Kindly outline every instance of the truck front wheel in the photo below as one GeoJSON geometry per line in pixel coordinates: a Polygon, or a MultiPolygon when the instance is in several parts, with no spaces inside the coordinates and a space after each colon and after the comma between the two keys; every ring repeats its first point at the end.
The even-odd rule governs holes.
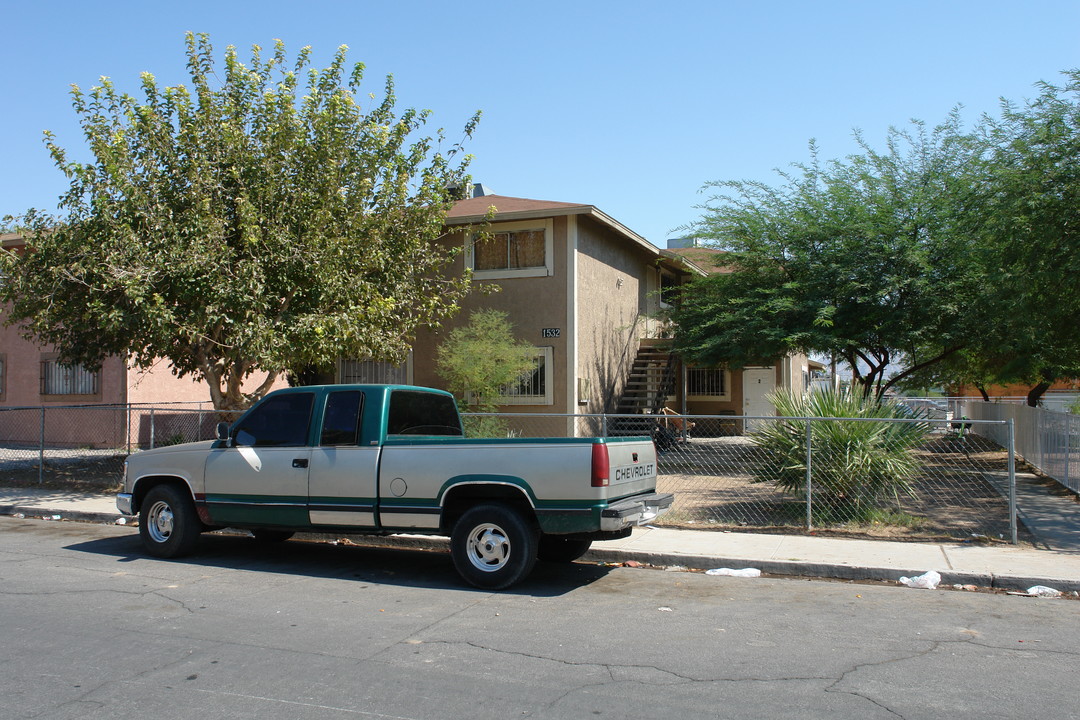
{"type": "Polygon", "coordinates": [[[158,485],[149,491],[141,504],[139,527],[140,535],[145,548],[151,555],[164,558],[174,558],[190,553],[194,548],[203,529],[192,501],[186,492],[173,485],[158,485]]]}
{"type": "Polygon", "coordinates": [[[482,589],[499,590],[510,586],[526,576],[532,569],[537,558],[538,529],[516,510],[504,505],[491,504],[477,506],[466,511],[455,525],[451,537],[451,556],[458,573],[469,583],[482,589]]]}

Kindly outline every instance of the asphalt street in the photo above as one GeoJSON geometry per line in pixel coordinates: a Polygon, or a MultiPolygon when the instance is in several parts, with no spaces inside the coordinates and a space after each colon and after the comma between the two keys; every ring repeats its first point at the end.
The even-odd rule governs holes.
{"type": "Polygon", "coordinates": [[[146,558],[132,528],[2,518],[0,522],[0,621],[0,717],[5,718],[494,718],[803,718],[1080,717],[1073,680],[1080,649],[1080,601],[797,579],[735,578],[591,564],[545,565],[508,593],[489,593],[463,587],[444,553],[292,541],[268,551],[246,537],[208,536],[194,558],[171,562],[146,558]]]}

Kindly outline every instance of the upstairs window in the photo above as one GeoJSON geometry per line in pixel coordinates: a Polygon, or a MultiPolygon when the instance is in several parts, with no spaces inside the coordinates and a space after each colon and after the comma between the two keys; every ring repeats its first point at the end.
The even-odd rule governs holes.
{"type": "Polygon", "coordinates": [[[496,224],[492,229],[490,236],[472,239],[467,248],[467,262],[478,278],[482,279],[549,276],[553,274],[553,263],[552,220],[546,220],[496,224]]]}

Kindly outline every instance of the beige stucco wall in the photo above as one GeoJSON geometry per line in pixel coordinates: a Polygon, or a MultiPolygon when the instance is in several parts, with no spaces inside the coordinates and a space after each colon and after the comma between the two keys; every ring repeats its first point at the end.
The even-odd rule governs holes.
{"type": "Polygon", "coordinates": [[[638,341],[646,332],[644,316],[650,301],[648,274],[655,271],[645,253],[597,223],[585,218],[579,221],[577,305],[578,345],[577,376],[588,379],[590,390],[588,402],[577,406],[577,412],[597,413],[614,410],[638,348],[638,341]]]}

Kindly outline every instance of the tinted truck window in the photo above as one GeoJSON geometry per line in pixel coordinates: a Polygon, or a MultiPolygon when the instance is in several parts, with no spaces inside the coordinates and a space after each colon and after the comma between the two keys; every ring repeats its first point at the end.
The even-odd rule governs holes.
{"type": "Polygon", "coordinates": [[[410,391],[394,391],[391,395],[387,433],[391,435],[421,435],[462,436],[462,431],[455,403],[452,397],[433,393],[410,391]]]}
{"type": "Polygon", "coordinates": [[[355,445],[358,443],[363,393],[357,391],[331,392],[327,398],[322,429],[320,444],[324,446],[355,445]]]}
{"type": "Polygon", "coordinates": [[[314,396],[312,393],[288,393],[270,397],[253,410],[242,422],[235,432],[235,444],[241,446],[291,447],[307,445],[308,432],[314,396]]]}

